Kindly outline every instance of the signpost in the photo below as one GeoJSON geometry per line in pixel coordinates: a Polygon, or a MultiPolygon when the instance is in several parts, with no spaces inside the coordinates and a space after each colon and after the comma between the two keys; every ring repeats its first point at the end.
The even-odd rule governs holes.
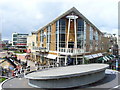
{"type": "Polygon", "coordinates": [[[116,58],[116,70],[118,70],[118,60],[116,58]]]}

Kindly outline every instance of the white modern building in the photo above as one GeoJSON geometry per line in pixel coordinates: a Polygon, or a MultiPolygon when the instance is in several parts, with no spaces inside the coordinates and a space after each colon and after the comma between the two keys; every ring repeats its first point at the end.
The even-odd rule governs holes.
{"type": "Polygon", "coordinates": [[[27,44],[27,38],[28,34],[22,34],[18,33],[14,32],[16,33],[12,33],[12,46],[19,48],[26,48],[27,44]]]}
{"type": "Polygon", "coordinates": [[[1,36],[1,32],[0,34],[0,52],[2,49],[2,43],[1,36]]]}
{"type": "Polygon", "coordinates": [[[120,30],[118,30],[118,40],[119,52],[119,56],[120,54],[120,30]]]}

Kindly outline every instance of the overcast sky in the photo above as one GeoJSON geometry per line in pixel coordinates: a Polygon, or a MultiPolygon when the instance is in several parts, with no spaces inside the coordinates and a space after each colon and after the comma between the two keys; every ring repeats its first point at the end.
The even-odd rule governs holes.
{"type": "Polygon", "coordinates": [[[2,33],[2,39],[11,39],[12,35],[13,32],[24,33],[28,33],[28,34],[32,31],[38,30],[39,28],[44,26],[60,15],[74,6],[77,9],[88,19],[103,32],[107,32],[112,34],[115,33],[117,34],[118,32],[118,1],[120,0],[0,0],[0,30],[2,33]]]}

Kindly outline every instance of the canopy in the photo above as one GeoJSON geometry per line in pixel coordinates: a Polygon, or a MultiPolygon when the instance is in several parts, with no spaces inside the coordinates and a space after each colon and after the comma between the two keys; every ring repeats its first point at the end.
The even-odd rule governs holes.
{"type": "Polygon", "coordinates": [[[92,54],[93,57],[95,58],[100,57],[96,54],[92,54]]]}
{"type": "Polygon", "coordinates": [[[56,59],[57,55],[49,54],[48,54],[46,58],[52,59],[56,59]]]}
{"type": "Polygon", "coordinates": [[[92,59],[94,57],[91,55],[86,55],[84,56],[88,59],[92,59]]]}

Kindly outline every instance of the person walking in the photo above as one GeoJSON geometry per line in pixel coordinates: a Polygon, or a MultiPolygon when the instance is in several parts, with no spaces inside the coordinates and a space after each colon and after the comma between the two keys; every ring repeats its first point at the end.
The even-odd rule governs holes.
{"type": "Polygon", "coordinates": [[[37,66],[37,61],[35,61],[35,66],[37,66]]]}

